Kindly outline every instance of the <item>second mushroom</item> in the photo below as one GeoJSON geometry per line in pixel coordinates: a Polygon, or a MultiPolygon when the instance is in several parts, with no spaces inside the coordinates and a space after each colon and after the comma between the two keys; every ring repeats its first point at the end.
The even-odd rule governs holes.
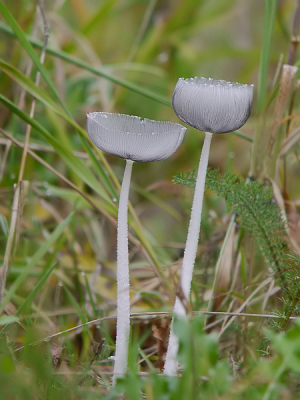
{"type": "MultiPolygon", "coordinates": [[[[212,135],[230,132],[240,128],[246,122],[249,117],[251,109],[253,96],[253,85],[249,85],[229,82],[222,80],[217,80],[195,77],[197,78],[186,79],[180,78],[177,83],[173,95],[172,102],[175,113],[182,121],[200,131],[205,131],[205,137],[200,160],[196,182],[189,226],[183,260],[181,274],[180,287],[182,294],[185,299],[189,299],[193,272],[199,238],[204,190],[207,166],[212,135]]],[[[178,366],[176,359],[178,348],[178,341],[173,329],[173,321],[172,321],[168,347],[166,357],[164,372],[167,375],[176,375],[178,366]]],[[[181,317],[186,314],[185,309],[180,298],[176,297],[174,308],[174,315],[181,317]]]]}

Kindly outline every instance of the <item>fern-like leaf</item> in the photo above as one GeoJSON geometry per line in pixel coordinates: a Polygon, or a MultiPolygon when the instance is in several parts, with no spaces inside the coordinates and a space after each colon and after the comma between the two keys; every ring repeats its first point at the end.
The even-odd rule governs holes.
{"type": "MultiPolygon", "coordinates": [[[[218,170],[209,170],[206,179],[206,189],[210,189],[216,192],[219,196],[223,197],[231,208],[237,215],[242,226],[249,231],[253,239],[267,262],[273,269],[280,284],[283,288],[291,301],[297,294],[300,287],[299,278],[295,280],[299,273],[299,265],[295,268],[295,263],[291,263],[290,252],[285,234],[286,224],[281,217],[280,208],[274,200],[271,188],[255,181],[246,183],[237,176],[232,174],[227,174],[221,175],[218,170]]],[[[190,172],[180,174],[174,177],[173,182],[183,184],[192,187],[195,185],[195,171],[188,171],[190,172]]]]}

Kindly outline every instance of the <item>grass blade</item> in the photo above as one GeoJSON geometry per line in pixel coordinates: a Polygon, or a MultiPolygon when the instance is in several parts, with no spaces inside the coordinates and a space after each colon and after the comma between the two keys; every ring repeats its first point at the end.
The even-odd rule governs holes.
{"type": "Polygon", "coordinates": [[[38,131],[44,138],[55,150],[68,166],[90,187],[103,199],[109,204],[111,204],[111,198],[107,194],[102,188],[100,184],[96,178],[81,160],[75,156],[72,152],[62,146],[47,130],[34,119],[30,118],[27,114],[22,111],[14,104],[0,94],[0,101],[15,114],[38,131]]]}
{"type": "Polygon", "coordinates": [[[28,54],[47,83],[58,101],[67,112],[67,110],[50,78],[46,69],[41,63],[38,57],[22,30],[13,16],[1,0],[0,2],[0,11],[5,19],[12,29],[15,35],[21,43],[22,47],[28,54]]]}
{"type": "MultiPolygon", "coordinates": [[[[68,113],[61,110],[51,98],[42,90],[37,86],[27,77],[11,65],[0,59],[0,68],[14,80],[23,87],[26,91],[39,100],[46,106],[51,109],[67,121],[72,127],[76,129],[80,136],[89,140],[90,141],[86,130],[76,123],[76,122],[68,113]]],[[[95,168],[103,179],[103,182],[106,187],[107,192],[113,194],[115,197],[115,191],[112,185],[106,177],[106,173],[102,166],[96,159],[94,156],[91,156],[91,151],[87,151],[95,168]]],[[[109,175],[116,188],[119,188],[119,183],[115,175],[111,169],[104,156],[102,151],[95,149],[102,163],[109,175]]],[[[83,144],[86,149],[85,142],[83,144]]]]}
{"type": "Polygon", "coordinates": [[[74,214],[72,212],[66,219],[59,224],[50,236],[46,241],[36,252],[31,259],[31,260],[21,273],[16,279],[8,291],[3,301],[0,311],[1,313],[5,307],[12,298],[16,291],[25,280],[28,275],[36,264],[40,261],[53,245],[63,232],[66,227],[70,222],[74,214]]]}
{"type": "MultiPolygon", "coordinates": [[[[80,319],[82,324],[86,324],[87,320],[87,318],[74,297],[67,287],[64,285],[63,287],[71,303],[75,309],[80,319]]],[[[85,325],[83,329],[87,331],[87,327],[85,325]]]]}
{"type": "Polygon", "coordinates": [[[8,75],[20,85],[24,89],[33,96],[40,101],[45,105],[50,108],[62,117],[68,122],[77,128],[77,124],[75,124],[73,120],[67,113],[57,106],[56,102],[52,100],[49,96],[25,75],[13,66],[0,59],[0,69],[8,75]]]}
{"type": "Polygon", "coordinates": [[[0,326],[7,325],[8,325],[15,322],[19,321],[19,318],[15,316],[11,315],[2,315],[0,318],[0,326]]]}
{"type": "Polygon", "coordinates": [[[268,68],[271,50],[271,46],[273,33],[276,14],[277,4],[277,0],[265,0],[265,17],[264,32],[260,63],[259,87],[258,88],[258,99],[257,110],[260,111],[263,107],[265,102],[267,82],[268,68]]]}
{"type": "Polygon", "coordinates": [[[57,263],[55,263],[49,268],[48,268],[37,284],[33,290],[19,308],[16,313],[16,315],[18,315],[23,311],[21,310],[25,309],[28,304],[30,304],[36,295],[41,289],[44,285],[54,269],[56,267],[57,263]]]}
{"type": "MultiPolygon", "coordinates": [[[[151,90],[147,89],[123,79],[115,76],[109,73],[106,68],[97,69],[81,60],[75,57],[71,56],[67,53],[62,51],[47,48],[47,53],[52,55],[65,61],[71,64],[81,68],[95,75],[106,79],[127,89],[142,95],[166,106],[172,107],[172,103],[168,98],[157,93],[151,90]]],[[[13,37],[18,37],[17,35],[12,33],[5,25],[0,23],[0,31],[4,33],[13,37]]],[[[41,48],[42,46],[41,42],[25,37],[27,41],[37,48],[41,48]]]]}

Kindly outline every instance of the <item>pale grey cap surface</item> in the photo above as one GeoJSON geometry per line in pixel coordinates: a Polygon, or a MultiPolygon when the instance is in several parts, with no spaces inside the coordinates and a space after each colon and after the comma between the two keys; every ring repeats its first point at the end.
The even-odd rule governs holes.
{"type": "Polygon", "coordinates": [[[128,115],[102,112],[94,112],[87,115],[87,132],[92,142],[100,149],[108,153],[122,158],[140,162],[144,162],[164,160],[173,154],[181,144],[185,134],[186,128],[179,124],[168,122],[160,122],[128,115]]]}
{"type": "Polygon", "coordinates": [[[249,85],[229,82],[222,80],[217,80],[194,77],[196,78],[186,79],[180,78],[175,87],[172,100],[173,107],[176,114],[183,122],[201,131],[219,134],[233,131],[239,129],[246,122],[250,115],[253,97],[253,85],[249,85]]]}

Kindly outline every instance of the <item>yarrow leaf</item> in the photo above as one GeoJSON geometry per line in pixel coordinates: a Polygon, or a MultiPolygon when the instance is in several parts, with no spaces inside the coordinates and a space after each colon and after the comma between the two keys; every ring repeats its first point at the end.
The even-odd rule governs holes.
{"type": "MultiPolygon", "coordinates": [[[[244,228],[248,230],[261,253],[264,257],[268,265],[272,267],[275,273],[279,284],[285,291],[288,303],[297,296],[300,286],[298,275],[299,265],[290,257],[291,253],[287,240],[285,229],[286,229],[286,221],[282,220],[279,206],[274,199],[272,189],[267,185],[259,183],[255,181],[246,182],[236,175],[232,174],[228,174],[220,175],[218,169],[208,171],[206,179],[206,189],[210,189],[216,192],[219,196],[224,198],[230,207],[237,215],[237,219],[244,228]]],[[[180,173],[172,179],[175,184],[183,184],[191,187],[195,186],[196,175],[194,170],[184,173],[180,173]]]]}

